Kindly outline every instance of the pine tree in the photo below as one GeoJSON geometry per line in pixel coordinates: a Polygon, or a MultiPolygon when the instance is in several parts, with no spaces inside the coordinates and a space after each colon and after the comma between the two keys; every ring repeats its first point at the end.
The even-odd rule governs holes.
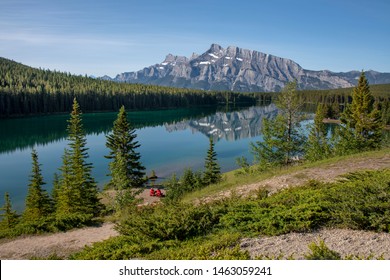
{"type": "Polygon", "coordinates": [[[145,182],[145,169],[140,160],[140,154],[135,150],[141,146],[136,139],[135,129],[132,127],[127,119],[127,114],[124,106],[122,106],[119,111],[117,118],[114,122],[112,133],[107,136],[106,146],[111,150],[107,158],[112,160],[109,166],[111,179],[109,183],[109,186],[115,189],[131,189],[144,187],[145,182]]]}
{"type": "Polygon", "coordinates": [[[81,111],[76,99],[73,100],[73,108],[68,121],[68,125],[67,129],[68,133],[69,148],[65,150],[63,158],[63,164],[60,170],[62,171],[58,194],[57,213],[76,213],[91,214],[95,215],[99,214],[101,205],[99,202],[97,185],[91,174],[92,170],[92,164],[86,162],[88,155],[86,145],[86,139],[82,124],[81,111]]]}
{"type": "Polygon", "coordinates": [[[217,183],[222,180],[221,179],[221,174],[220,167],[217,161],[217,155],[214,149],[214,143],[212,137],[210,137],[209,140],[209,147],[205,161],[205,170],[203,176],[203,183],[207,185],[217,183]]]}
{"type": "Polygon", "coordinates": [[[5,195],[5,203],[4,205],[0,210],[4,212],[5,213],[1,214],[0,215],[1,216],[3,217],[0,223],[2,227],[3,227],[7,229],[13,228],[16,225],[18,221],[18,216],[16,213],[16,211],[12,210],[12,206],[10,197],[8,192],[6,192],[5,195]]]}
{"type": "Polygon", "coordinates": [[[275,102],[279,110],[279,114],[275,119],[269,120],[264,119],[262,130],[263,138],[262,142],[258,141],[251,144],[252,153],[262,168],[266,168],[269,165],[277,165],[282,164],[286,165],[292,162],[294,158],[302,154],[305,137],[300,133],[299,129],[302,118],[301,111],[303,103],[296,89],[296,82],[292,82],[287,84],[283,90],[278,96],[276,102],[275,102]]]}
{"type": "Polygon", "coordinates": [[[32,168],[28,192],[26,199],[26,206],[23,215],[23,219],[27,221],[36,221],[49,215],[52,211],[52,206],[50,198],[46,190],[43,189],[44,182],[43,177],[41,173],[40,165],[38,162],[38,155],[36,151],[32,149],[32,168]]]}
{"type": "Polygon", "coordinates": [[[336,131],[336,137],[338,141],[336,145],[336,152],[339,154],[343,154],[358,151],[374,149],[379,148],[381,144],[383,126],[381,112],[376,108],[374,99],[370,91],[369,85],[364,73],[362,72],[357,85],[353,90],[352,97],[352,103],[347,105],[340,118],[341,124],[336,131]]]}
{"type": "Polygon", "coordinates": [[[328,142],[327,135],[327,130],[325,125],[323,122],[326,112],[326,107],[322,104],[318,104],[316,113],[313,124],[311,127],[309,135],[308,140],[305,146],[305,158],[310,161],[315,161],[320,160],[326,158],[330,155],[331,151],[330,146],[328,142]]]}

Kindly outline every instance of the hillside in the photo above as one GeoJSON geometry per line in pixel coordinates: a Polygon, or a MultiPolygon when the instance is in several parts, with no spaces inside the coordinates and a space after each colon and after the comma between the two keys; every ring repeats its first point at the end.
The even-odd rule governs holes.
{"type": "MultiPolygon", "coordinates": [[[[324,239],[329,248],[340,252],[342,256],[355,255],[366,258],[372,256],[390,259],[390,234],[346,229],[322,229],[317,231],[304,233],[290,233],[272,237],[258,237],[244,238],[239,241],[240,250],[248,252],[250,258],[257,258],[262,256],[286,258],[292,256],[299,259],[308,253],[308,244],[315,242],[320,238],[324,239]]],[[[372,152],[319,162],[312,165],[305,165],[281,172],[284,174],[271,173],[261,179],[246,177],[239,177],[229,191],[221,191],[209,190],[209,194],[195,194],[198,199],[208,200],[207,197],[216,197],[225,198],[231,194],[233,190],[242,195],[254,194],[258,188],[266,187],[271,188],[275,191],[283,188],[294,187],[305,183],[310,179],[316,179],[320,181],[333,181],[340,179],[340,175],[361,170],[376,170],[390,167],[390,158],[388,150],[372,152]],[[238,181],[252,181],[250,184],[242,185],[238,181]]],[[[71,254],[80,250],[86,245],[91,246],[93,242],[98,242],[119,235],[113,228],[113,224],[108,223],[98,227],[78,229],[63,233],[49,234],[41,236],[20,237],[14,240],[3,240],[0,245],[0,259],[28,259],[33,257],[46,258],[54,255],[67,258],[71,254]]],[[[198,241],[197,246],[207,246],[207,237],[202,241],[198,241]]],[[[109,255],[110,250],[106,247],[105,252],[109,255]]],[[[115,239],[111,239],[114,245],[115,239]]],[[[231,172],[229,176],[235,172],[231,172]]]]}

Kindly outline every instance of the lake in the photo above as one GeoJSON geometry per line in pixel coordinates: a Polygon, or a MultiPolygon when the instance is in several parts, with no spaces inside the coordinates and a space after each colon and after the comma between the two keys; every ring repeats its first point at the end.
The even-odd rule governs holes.
{"type": "MultiPolygon", "coordinates": [[[[276,106],[271,105],[240,108],[221,108],[209,107],[168,110],[128,112],[128,118],[136,129],[137,139],[141,146],[138,150],[148,175],[153,169],[160,178],[168,178],[174,173],[180,175],[187,167],[196,170],[203,170],[204,161],[209,145],[208,137],[213,137],[218,161],[223,172],[229,171],[237,168],[236,158],[243,156],[252,161],[253,157],[250,152],[250,143],[261,139],[260,131],[263,119],[274,117],[277,113],[276,106]]],[[[33,147],[37,150],[43,176],[46,183],[45,187],[50,193],[52,186],[53,176],[62,163],[62,156],[67,144],[67,138],[66,128],[69,115],[58,115],[0,120],[0,204],[4,203],[4,193],[9,191],[14,208],[19,212],[23,210],[31,171],[31,152],[33,147]]],[[[87,136],[87,144],[89,157],[88,162],[93,163],[93,175],[101,188],[108,180],[108,160],[103,157],[109,153],[105,145],[106,135],[110,132],[117,113],[105,113],[83,114],[83,123],[87,136]]]]}

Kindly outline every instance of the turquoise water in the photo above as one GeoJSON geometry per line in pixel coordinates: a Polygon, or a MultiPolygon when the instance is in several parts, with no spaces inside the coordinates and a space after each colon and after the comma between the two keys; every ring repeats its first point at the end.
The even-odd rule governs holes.
{"type": "MultiPolygon", "coordinates": [[[[202,170],[209,142],[208,138],[213,137],[215,141],[215,148],[222,171],[229,171],[238,167],[235,162],[236,157],[246,156],[251,162],[253,157],[250,153],[250,143],[261,139],[260,130],[263,118],[274,117],[277,113],[275,106],[271,104],[266,106],[232,109],[202,108],[133,112],[128,112],[129,119],[136,129],[137,141],[142,145],[138,150],[141,155],[141,159],[148,175],[153,169],[160,178],[168,178],[174,173],[180,175],[186,167],[195,170],[202,170]]],[[[5,192],[9,192],[14,208],[19,212],[23,210],[25,197],[27,193],[29,176],[31,171],[31,151],[33,147],[37,150],[47,190],[51,192],[53,176],[61,165],[63,152],[67,145],[66,130],[68,115],[49,116],[4,120],[0,120],[0,204],[3,204],[5,192]]],[[[105,145],[106,135],[110,132],[116,113],[83,114],[83,123],[87,133],[88,161],[93,163],[93,175],[101,188],[108,180],[108,160],[103,157],[109,153],[105,145]]]]}

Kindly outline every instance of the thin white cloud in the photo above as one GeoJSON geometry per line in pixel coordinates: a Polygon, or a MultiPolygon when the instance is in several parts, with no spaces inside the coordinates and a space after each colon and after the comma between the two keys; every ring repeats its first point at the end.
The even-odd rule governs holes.
{"type": "Polygon", "coordinates": [[[4,32],[4,30],[0,32],[0,42],[17,42],[28,45],[40,46],[63,45],[70,45],[83,47],[94,46],[119,47],[126,47],[135,46],[136,44],[129,40],[125,40],[114,38],[108,38],[96,37],[88,35],[81,35],[63,34],[59,35],[55,34],[47,34],[30,32],[26,31],[12,32],[4,32]]]}

